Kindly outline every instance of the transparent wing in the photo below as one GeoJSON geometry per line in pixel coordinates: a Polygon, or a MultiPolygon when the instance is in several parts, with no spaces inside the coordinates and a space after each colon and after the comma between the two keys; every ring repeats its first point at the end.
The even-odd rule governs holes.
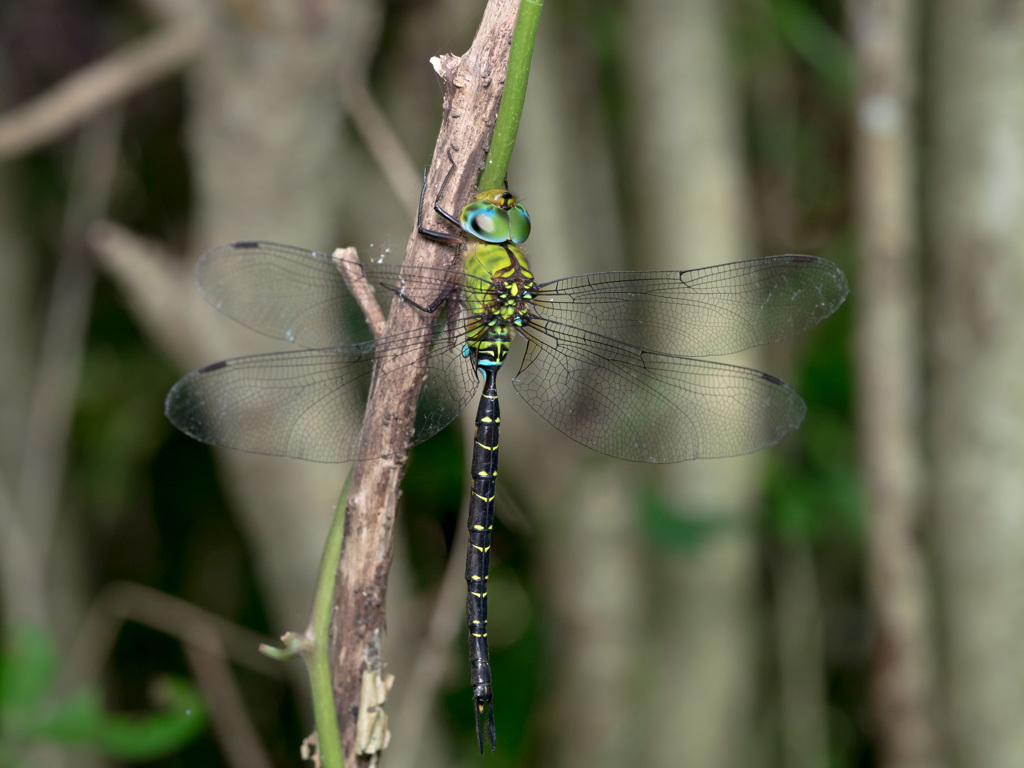
{"type": "MultiPolygon", "coordinates": [[[[242,241],[219,247],[204,254],[197,264],[196,277],[199,290],[209,303],[227,316],[267,336],[292,342],[302,347],[313,349],[352,344],[368,340],[371,336],[360,309],[331,256],[291,246],[262,241],[242,241]]],[[[373,287],[379,304],[386,316],[397,292],[402,291],[422,307],[487,290],[489,284],[461,273],[438,269],[358,264],[359,268],[373,287]]]]}
{"type": "Polygon", "coordinates": [[[837,309],[848,294],[848,283],[842,271],[829,261],[803,255],[785,255],[755,259],[687,271],[609,272],[575,276],[543,284],[535,297],[539,316],[567,326],[609,337],[626,345],[684,356],[724,355],[789,337],[812,327],[837,309]]]}
{"type": "MultiPolygon", "coordinates": [[[[807,256],[779,256],[683,272],[620,272],[577,276],[545,284],[537,291],[530,324],[522,330],[531,342],[515,385],[520,394],[557,429],[593,449],[631,460],[661,462],[747,453],[775,442],[801,422],[805,405],[790,387],[774,377],[745,368],[692,359],[697,356],[728,353],[790,336],[817,323],[840,305],[849,289],[841,271],[829,262],[807,256]]],[[[397,295],[442,314],[433,327],[416,335],[372,341],[358,306],[329,255],[272,243],[244,241],[213,250],[202,258],[196,271],[201,292],[220,311],[267,335],[293,342],[309,350],[227,360],[190,373],[168,395],[166,411],[174,425],[201,441],[251,451],[321,461],[359,460],[358,443],[374,356],[382,357],[386,366],[408,365],[402,352],[431,338],[428,374],[418,405],[414,442],[425,440],[451,421],[465,406],[478,384],[472,361],[462,355],[467,320],[466,299],[493,286],[470,276],[446,270],[375,265],[360,266],[386,312],[397,295]]]]}
{"type": "Polygon", "coordinates": [[[258,241],[243,241],[222,246],[205,253],[197,262],[196,277],[199,291],[210,304],[227,316],[270,337],[286,340],[307,348],[322,348],[368,340],[371,336],[364,320],[340,273],[329,255],[290,246],[258,241]]]}
{"type": "Polygon", "coordinates": [[[574,440],[594,450],[623,459],[656,463],[670,463],[699,458],[727,457],[752,452],[775,443],[801,423],[806,407],[797,393],[781,380],[755,370],[715,362],[649,352],[585,330],[548,320],[538,320],[522,330],[530,343],[521,369],[513,381],[516,390],[546,421],[574,440]]]}
{"type": "Polygon", "coordinates": [[[236,358],[216,363],[189,373],[175,384],[166,398],[165,414],[177,428],[201,442],[252,452],[323,462],[341,462],[373,457],[358,455],[359,439],[374,360],[380,350],[385,370],[411,364],[404,353],[428,340],[431,344],[427,375],[419,397],[413,443],[419,443],[437,433],[461,412],[477,387],[477,378],[471,362],[462,355],[464,321],[454,315],[421,332],[327,349],[300,350],[236,358]]]}

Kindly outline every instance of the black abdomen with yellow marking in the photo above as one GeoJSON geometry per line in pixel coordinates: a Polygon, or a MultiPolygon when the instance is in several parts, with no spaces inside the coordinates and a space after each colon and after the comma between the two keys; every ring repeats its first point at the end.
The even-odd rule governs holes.
{"type": "Polygon", "coordinates": [[[477,411],[471,469],[472,477],[472,490],[468,521],[469,533],[469,545],[466,564],[467,596],[467,617],[469,629],[469,651],[478,740],[481,734],[480,727],[481,716],[488,721],[490,742],[493,750],[495,739],[490,668],[487,638],[487,598],[490,548],[494,511],[494,502],[498,457],[499,409],[496,385],[497,367],[481,367],[485,378],[484,387],[477,411]]]}

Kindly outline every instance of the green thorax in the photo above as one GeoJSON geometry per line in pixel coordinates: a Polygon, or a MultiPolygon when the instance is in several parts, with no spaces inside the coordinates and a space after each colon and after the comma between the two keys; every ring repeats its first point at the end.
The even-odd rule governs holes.
{"type": "Polygon", "coordinates": [[[512,328],[528,324],[528,303],[535,293],[534,280],[524,253],[515,243],[521,242],[529,235],[530,223],[528,215],[507,190],[489,190],[479,194],[463,209],[461,219],[463,230],[473,239],[466,243],[464,254],[464,271],[470,276],[465,294],[467,308],[473,319],[468,325],[466,354],[475,354],[478,366],[496,367],[502,364],[508,352],[512,328]],[[473,290],[478,281],[487,290],[473,290]]]}

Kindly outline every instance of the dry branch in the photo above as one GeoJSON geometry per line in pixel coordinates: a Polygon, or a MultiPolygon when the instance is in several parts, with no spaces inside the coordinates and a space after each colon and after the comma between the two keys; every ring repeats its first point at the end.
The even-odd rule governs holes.
{"type": "MultiPolygon", "coordinates": [[[[408,365],[397,359],[386,375],[378,369],[370,390],[359,454],[386,458],[358,462],[354,468],[346,508],[343,549],[335,589],[335,606],[331,636],[332,675],[346,766],[368,765],[370,760],[356,751],[356,722],[351,713],[358,711],[363,672],[379,663],[379,637],[384,628],[386,581],[392,555],[394,519],[419,390],[425,368],[425,350],[401,353],[409,356],[408,365]]],[[[487,6],[472,48],[462,57],[447,55],[438,60],[436,68],[445,83],[444,113],[428,181],[428,193],[436,189],[449,168],[448,152],[452,153],[456,166],[447,189],[448,199],[441,204],[451,209],[471,195],[497,115],[518,4],[515,0],[493,0],[487,6]]],[[[406,264],[450,269],[456,256],[456,249],[419,237],[414,225],[407,247],[406,264]]],[[[433,319],[406,302],[395,302],[388,320],[387,334],[423,332],[433,319]]],[[[412,297],[425,304],[436,297],[412,297]]],[[[388,356],[385,348],[378,361],[388,356]]]]}
{"type": "Polygon", "coordinates": [[[360,268],[356,248],[338,248],[333,252],[332,257],[348,288],[360,307],[375,339],[380,338],[384,333],[386,321],[375,296],[374,291],[360,268]]]}

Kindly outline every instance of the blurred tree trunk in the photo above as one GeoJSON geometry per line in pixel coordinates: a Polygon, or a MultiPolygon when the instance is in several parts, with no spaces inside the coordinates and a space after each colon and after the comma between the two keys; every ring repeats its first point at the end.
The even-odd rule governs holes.
{"type": "Polygon", "coordinates": [[[827,701],[827,671],[825,663],[822,599],[819,589],[819,573],[814,560],[814,554],[806,535],[799,535],[791,541],[783,541],[770,558],[771,577],[772,614],[776,638],[775,643],[778,662],[778,706],[779,738],[781,759],[778,764],[787,768],[824,768],[829,762],[829,737],[827,701]]]}
{"type": "Polygon", "coordinates": [[[1024,628],[1024,368],[1024,120],[1024,8],[1020,2],[976,2],[972,0],[939,0],[934,7],[931,71],[933,79],[929,191],[929,239],[933,255],[930,347],[933,374],[929,417],[935,469],[931,490],[936,518],[936,542],[944,610],[946,696],[953,753],[964,768],[1017,768],[1024,764],[1024,656],[1021,651],[1024,628]]]}
{"type": "MultiPolygon", "coordinates": [[[[636,252],[643,268],[683,269],[737,260],[751,256],[737,89],[732,80],[721,4],[711,0],[634,0],[629,3],[631,90],[635,94],[633,128],[638,160],[632,187],[636,194],[636,252]]],[[[655,578],[653,640],[645,655],[651,661],[648,673],[654,696],[645,766],[724,768],[754,765],[751,739],[756,686],[753,640],[756,634],[753,600],[755,546],[748,534],[712,536],[695,554],[663,562],[655,578]]],[[[758,456],[661,467],[656,473],[672,505],[683,514],[741,519],[751,514],[759,481],[758,456]]],[[[753,358],[747,354],[730,362],[749,364],[753,358]]]]}
{"type": "Polygon", "coordinates": [[[920,448],[917,441],[920,401],[919,279],[916,268],[915,102],[916,90],[916,3],[890,0],[852,1],[847,7],[857,69],[858,87],[855,130],[855,196],[860,254],[856,305],[860,311],[857,335],[860,452],[867,491],[869,529],[867,568],[875,621],[873,691],[881,764],[887,768],[928,768],[939,765],[934,724],[934,666],[928,591],[922,557],[916,536],[920,506],[920,448]]]}

